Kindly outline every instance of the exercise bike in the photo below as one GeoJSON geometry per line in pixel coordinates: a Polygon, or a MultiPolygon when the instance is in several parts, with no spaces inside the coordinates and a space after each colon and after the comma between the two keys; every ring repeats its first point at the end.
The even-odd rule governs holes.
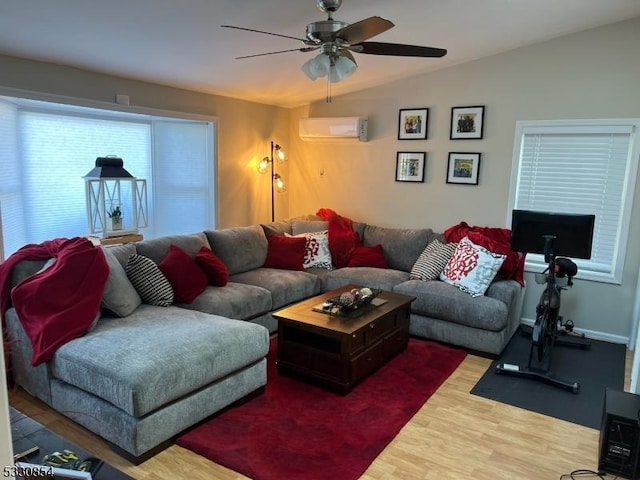
{"type": "MultiPolygon", "coordinates": [[[[549,233],[538,236],[543,243],[532,244],[530,240],[524,241],[512,238],[512,247],[521,244],[526,244],[525,250],[543,254],[547,268],[541,273],[535,275],[536,283],[545,285],[536,308],[536,317],[533,327],[521,327],[524,333],[528,333],[531,339],[527,367],[500,362],[496,367],[496,373],[510,375],[540,381],[579,394],[580,384],[576,381],[571,381],[553,376],[551,372],[553,352],[556,345],[585,349],[591,348],[591,342],[582,335],[574,334],[572,324],[563,324],[563,316],[559,315],[562,291],[573,286],[572,280],[578,270],[577,265],[570,258],[556,257],[556,251],[558,236],[549,233]]],[[[544,230],[549,231],[553,217],[536,213],[536,223],[531,222],[526,224],[525,232],[528,236],[536,230],[538,224],[544,224],[544,230]]],[[[590,256],[591,243],[590,234],[588,240],[588,251],[575,251],[582,258],[590,256]]],[[[533,212],[514,211],[514,223],[520,214],[533,216],[533,212]]],[[[563,244],[560,249],[568,252],[570,248],[563,244]]]]}

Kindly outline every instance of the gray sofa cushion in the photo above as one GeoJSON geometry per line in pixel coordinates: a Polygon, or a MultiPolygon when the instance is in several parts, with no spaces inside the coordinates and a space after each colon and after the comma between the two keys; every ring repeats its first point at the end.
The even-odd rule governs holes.
{"type": "Polygon", "coordinates": [[[276,221],[266,224],[260,224],[264,232],[267,237],[273,234],[278,234],[282,235],[287,234],[291,234],[292,231],[291,224],[288,220],[284,220],[280,221],[276,221]]]}
{"type": "Polygon", "coordinates": [[[365,287],[376,288],[391,291],[397,285],[409,279],[409,273],[398,270],[369,267],[346,267],[339,269],[330,271],[325,275],[321,275],[322,285],[322,291],[329,291],[349,284],[353,284],[365,287]]]}
{"type": "Polygon", "coordinates": [[[328,229],[328,222],[320,220],[292,220],[291,223],[292,234],[296,235],[307,233],[325,231],[328,229]]]}
{"type": "MultiPolygon", "coordinates": [[[[290,221],[291,223],[300,222],[300,227],[306,222],[310,226],[315,229],[321,226],[321,224],[313,222],[321,222],[325,225],[329,224],[319,216],[314,214],[310,214],[308,215],[291,218],[290,221]]],[[[362,240],[365,229],[367,225],[366,223],[353,221],[352,227],[355,232],[358,233],[360,239],[362,240]]],[[[325,230],[329,228],[327,227],[326,228],[322,228],[319,230],[325,230]]],[[[316,230],[307,230],[310,231],[318,231],[316,230]]]]}
{"type": "Polygon", "coordinates": [[[117,316],[124,317],[132,313],[143,301],[132,284],[129,280],[123,267],[119,261],[109,248],[102,248],[109,268],[109,275],[104,289],[101,306],[117,316]]]}
{"type": "Polygon", "coordinates": [[[36,273],[43,268],[47,261],[48,260],[23,260],[16,264],[13,268],[11,274],[11,287],[15,286],[22,281],[36,273]]]}
{"type": "Polygon", "coordinates": [[[264,327],[247,322],[240,322],[172,306],[165,308],[142,305],[131,316],[121,319],[102,319],[93,331],[62,346],[57,352],[51,364],[52,376],[102,398],[133,416],[142,416],[160,407],[264,358],[269,348],[269,333],[264,327]]]}
{"type": "Polygon", "coordinates": [[[104,246],[103,248],[113,254],[123,268],[126,267],[128,260],[130,256],[137,253],[136,247],[136,243],[129,243],[125,244],[108,246],[104,246]]]}
{"type": "Polygon", "coordinates": [[[416,296],[416,300],[412,303],[411,310],[412,314],[436,318],[476,328],[494,331],[500,331],[506,327],[508,316],[508,306],[498,299],[486,296],[473,297],[457,288],[438,280],[425,282],[420,280],[409,280],[396,286],[393,291],[398,293],[416,296]]]}
{"type": "Polygon", "coordinates": [[[136,243],[135,246],[138,253],[152,259],[157,265],[168,255],[170,245],[176,245],[186,252],[192,257],[196,255],[202,246],[210,247],[209,243],[205,234],[201,232],[189,235],[170,235],[148,240],[144,240],[136,243]]]}
{"type": "Polygon", "coordinates": [[[320,279],[315,275],[302,271],[293,271],[278,269],[264,268],[254,270],[234,275],[231,280],[239,283],[253,285],[261,287],[271,292],[272,300],[272,311],[294,302],[300,301],[309,297],[319,294],[321,285],[320,279]]]}
{"type": "Polygon", "coordinates": [[[353,223],[352,227],[355,232],[357,232],[361,241],[363,240],[365,228],[367,227],[367,223],[357,222],[353,222],[353,223]]]}
{"type": "Polygon", "coordinates": [[[262,287],[233,282],[231,279],[224,287],[208,286],[192,303],[188,304],[181,303],[176,305],[186,308],[239,320],[247,320],[264,314],[272,310],[272,297],[270,292],[262,287]]]}
{"type": "Polygon", "coordinates": [[[228,269],[230,275],[244,272],[258,268],[263,266],[267,256],[268,242],[265,233],[260,225],[252,225],[254,226],[239,227],[217,230],[208,230],[205,232],[214,253],[224,262],[228,269]]]}
{"type": "Polygon", "coordinates": [[[406,229],[386,228],[369,225],[364,228],[363,243],[366,246],[374,246],[378,244],[382,246],[384,256],[390,268],[410,272],[416,261],[425,248],[437,235],[430,229],[406,229]]]}

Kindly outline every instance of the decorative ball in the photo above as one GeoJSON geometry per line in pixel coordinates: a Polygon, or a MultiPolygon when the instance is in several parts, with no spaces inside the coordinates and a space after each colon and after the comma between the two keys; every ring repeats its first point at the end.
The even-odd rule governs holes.
{"type": "Polygon", "coordinates": [[[355,295],[353,293],[349,292],[345,292],[340,295],[340,299],[341,303],[348,304],[352,304],[356,299],[355,295]]]}
{"type": "Polygon", "coordinates": [[[372,289],[365,287],[361,289],[360,290],[360,296],[363,297],[367,297],[373,295],[372,289]]]}

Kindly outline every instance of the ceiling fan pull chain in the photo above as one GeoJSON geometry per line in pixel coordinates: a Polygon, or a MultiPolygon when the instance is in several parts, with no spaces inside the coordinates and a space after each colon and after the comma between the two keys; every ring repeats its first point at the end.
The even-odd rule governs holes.
{"type": "Polygon", "coordinates": [[[331,85],[331,81],[330,80],[331,77],[330,72],[327,76],[327,86],[326,99],[326,103],[332,103],[331,85]]]}

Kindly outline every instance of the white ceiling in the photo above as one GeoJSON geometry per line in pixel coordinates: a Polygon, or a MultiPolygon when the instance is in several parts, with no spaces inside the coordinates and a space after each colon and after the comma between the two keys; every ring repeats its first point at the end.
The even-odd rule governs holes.
{"type": "MultiPolygon", "coordinates": [[[[156,83],[287,107],[295,106],[325,98],[327,84],[322,79],[312,82],[300,71],[300,66],[316,53],[292,52],[240,60],[234,57],[302,47],[302,43],[289,39],[219,27],[227,24],[304,38],[307,23],[327,19],[312,0],[0,0],[0,53],[73,66],[156,83]]],[[[352,77],[331,87],[334,96],[457,64],[577,31],[640,16],[640,0],[345,0],[334,18],[351,24],[375,14],[393,21],[396,26],[370,40],[448,48],[448,54],[442,58],[408,58],[355,54],[359,67],[352,77]]]]}

